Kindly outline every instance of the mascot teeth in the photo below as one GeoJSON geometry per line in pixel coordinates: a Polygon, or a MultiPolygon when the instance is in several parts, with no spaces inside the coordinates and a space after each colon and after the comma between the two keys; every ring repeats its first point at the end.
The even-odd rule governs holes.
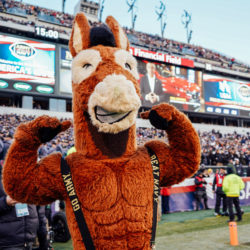
{"type": "Polygon", "coordinates": [[[102,123],[107,123],[112,124],[116,122],[118,122],[122,120],[128,116],[131,112],[131,111],[123,113],[118,112],[114,112],[108,111],[102,108],[103,107],[96,106],[95,109],[96,119],[100,121],[102,123]]]}

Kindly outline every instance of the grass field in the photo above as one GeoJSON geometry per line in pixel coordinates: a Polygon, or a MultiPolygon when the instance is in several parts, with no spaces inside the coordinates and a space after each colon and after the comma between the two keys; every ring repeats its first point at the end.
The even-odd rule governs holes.
{"type": "MultiPolygon", "coordinates": [[[[243,221],[237,224],[239,244],[239,246],[233,248],[230,244],[228,222],[227,224],[228,217],[213,217],[213,210],[196,211],[175,213],[161,216],[162,218],[157,227],[156,250],[200,250],[207,249],[205,250],[230,249],[250,249],[250,206],[243,208],[245,212],[243,216],[243,221]]],[[[56,243],[53,248],[56,250],[73,250],[71,241],[63,244],[56,243]]]]}

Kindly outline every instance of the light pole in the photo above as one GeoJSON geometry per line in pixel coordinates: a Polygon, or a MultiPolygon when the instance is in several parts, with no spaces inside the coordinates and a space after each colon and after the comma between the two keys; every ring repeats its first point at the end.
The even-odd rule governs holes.
{"type": "Polygon", "coordinates": [[[99,22],[102,22],[102,15],[104,7],[105,0],[99,0],[99,9],[100,7],[99,14],[99,22]]]}
{"type": "Polygon", "coordinates": [[[190,14],[185,10],[184,9],[184,14],[183,12],[181,19],[182,17],[182,25],[183,23],[185,30],[186,28],[187,38],[187,43],[190,43],[192,36],[193,30],[190,29],[189,31],[189,25],[191,22],[191,14],[190,14]]]}
{"type": "Polygon", "coordinates": [[[160,7],[157,7],[156,5],[156,9],[155,11],[158,17],[157,20],[158,22],[160,19],[161,32],[161,36],[163,39],[165,29],[167,24],[166,21],[167,16],[166,13],[166,6],[163,2],[163,1],[160,0],[160,7]]]}
{"type": "Polygon", "coordinates": [[[65,4],[66,0],[62,0],[62,12],[64,13],[65,8],[65,4]]]}
{"type": "Polygon", "coordinates": [[[128,0],[126,1],[128,6],[129,6],[128,12],[131,12],[132,28],[134,31],[135,23],[135,22],[137,18],[137,14],[135,13],[137,9],[137,7],[135,5],[137,1],[138,0],[128,0]]]}

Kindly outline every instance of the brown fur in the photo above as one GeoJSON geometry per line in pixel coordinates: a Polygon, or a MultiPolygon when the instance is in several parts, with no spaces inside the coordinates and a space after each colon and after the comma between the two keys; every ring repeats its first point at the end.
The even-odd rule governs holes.
{"type": "MultiPolygon", "coordinates": [[[[109,27],[113,33],[115,37],[116,45],[118,48],[122,48],[121,40],[120,38],[121,34],[119,34],[119,29],[121,29],[119,24],[118,23],[112,16],[108,16],[106,19],[106,22],[109,27]]],[[[129,42],[127,38],[126,41],[127,39],[126,43],[126,47],[122,49],[124,49],[128,51],[129,51],[129,42]]],[[[126,36],[123,30],[122,31],[124,36],[126,36]]]]}
{"type": "Polygon", "coordinates": [[[87,18],[82,14],[78,14],[75,19],[74,21],[72,30],[71,37],[69,43],[69,48],[73,57],[75,57],[77,53],[76,49],[74,48],[73,37],[75,33],[75,26],[74,24],[77,23],[77,24],[81,30],[82,44],[82,49],[87,49],[90,43],[89,35],[90,33],[90,27],[87,18]]]}
{"type": "MultiPolygon", "coordinates": [[[[102,59],[95,72],[79,84],[73,83],[73,102],[75,145],[77,152],[69,155],[66,159],[71,169],[73,181],[81,204],[84,215],[94,242],[96,249],[150,249],[150,243],[152,223],[153,191],[153,178],[149,155],[145,146],[137,148],[136,143],[136,135],[135,124],[129,128],[125,137],[120,134],[112,135],[117,147],[121,146],[121,150],[117,154],[112,151],[112,141],[107,140],[106,135],[98,134],[96,129],[93,133],[88,115],[85,115],[88,110],[88,100],[96,85],[109,74],[122,74],[133,83],[136,93],[140,95],[137,81],[132,74],[114,62],[114,53],[118,48],[98,46],[91,48],[100,51],[102,59]]],[[[57,199],[66,199],[66,214],[73,241],[74,249],[84,249],[80,234],[68,196],[65,190],[60,171],[61,154],[52,154],[37,162],[37,150],[40,144],[38,133],[39,127],[49,127],[56,128],[60,123],[57,119],[44,116],[25,124],[20,125],[15,134],[15,139],[9,151],[4,165],[3,178],[4,186],[7,193],[16,200],[23,202],[41,204],[49,203],[57,199]]],[[[200,149],[198,136],[187,117],[172,106],[167,104],[161,104],[152,108],[161,116],[171,122],[167,130],[169,145],[157,140],[151,141],[146,144],[156,152],[160,162],[160,185],[169,186],[179,182],[191,175],[197,170],[200,159],[200,149]]],[[[61,127],[61,132],[71,125],[65,121],[61,127]]],[[[69,44],[72,55],[76,56],[76,52],[72,46],[72,39],[69,44]]],[[[145,120],[150,115],[148,111],[141,115],[145,120]]],[[[117,29],[113,29],[114,35],[118,39],[117,29]]],[[[82,35],[86,28],[83,24],[82,35]]],[[[80,20],[77,15],[76,20],[80,20]]]]}

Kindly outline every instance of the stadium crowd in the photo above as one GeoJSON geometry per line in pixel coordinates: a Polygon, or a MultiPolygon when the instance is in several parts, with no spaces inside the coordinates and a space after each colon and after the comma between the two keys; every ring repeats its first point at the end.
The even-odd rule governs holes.
{"type": "MultiPolygon", "coordinates": [[[[158,35],[147,34],[130,29],[125,27],[125,31],[129,39],[131,44],[144,47],[152,51],[164,52],[177,55],[186,56],[186,55],[193,56],[195,61],[203,62],[202,59],[207,59],[212,64],[215,62],[220,63],[216,65],[225,68],[232,68],[237,64],[237,71],[250,72],[250,66],[242,63],[238,61],[231,57],[226,56],[214,51],[192,44],[188,44],[164,38],[162,38],[158,35]]],[[[32,15],[36,17],[39,21],[43,21],[53,23],[57,25],[64,26],[71,28],[73,22],[74,16],[69,14],[36,6],[20,2],[9,0],[2,0],[0,3],[0,12],[17,15],[24,16],[32,15]]],[[[24,25],[28,25],[35,26],[35,22],[31,21],[18,20],[16,19],[4,17],[0,17],[0,20],[6,21],[10,21],[24,25]]],[[[57,26],[53,29],[58,31],[58,32],[70,35],[70,31],[64,30],[66,29],[61,29],[57,26]]],[[[90,25],[93,26],[99,25],[102,23],[95,22],[91,23],[90,21],[90,25]]]]}
{"type": "Polygon", "coordinates": [[[168,39],[163,38],[159,37],[161,36],[148,34],[136,31],[132,29],[124,28],[129,38],[131,43],[137,45],[148,48],[149,50],[157,52],[158,51],[163,51],[171,54],[174,53],[182,55],[187,55],[196,56],[195,61],[200,61],[199,58],[207,59],[211,61],[215,61],[220,63],[220,67],[227,68],[232,68],[234,64],[242,67],[246,67],[244,71],[246,72],[250,72],[250,67],[236,61],[235,58],[231,58],[203,47],[184,43],[168,39]]]}
{"type": "Polygon", "coordinates": [[[0,11],[12,14],[27,15],[33,15],[45,21],[48,21],[53,22],[56,24],[60,24],[67,27],[72,27],[74,16],[69,14],[56,11],[45,8],[24,3],[10,0],[2,0],[0,4],[0,11]]]}
{"type": "Polygon", "coordinates": [[[201,133],[199,133],[200,138],[202,147],[202,156],[201,163],[205,165],[215,165],[219,166],[226,165],[232,160],[240,164],[245,165],[249,165],[250,159],[250,134],[242,135],[236,133],[236,132],[228,134],[224,134],[224,135],[220,132],[212,130],[212,131],[201,133]]]}
{"type": "MultiPolygon", "coordinates": [[[[5,194],[1,185],[1,167],[3,160],[12,141],[17,126],[21,123],[33,120],[35,116],[20,115],[14,114],[5,114],[0,116],[0,203],[4,204],[0,210],[0,223],[12,223],[8,230],[0,231],[5,236],[0,239],[0,247],[13,244],[21,244],[23,239],[28,243],[26,250],[32,250],[34,246],[34,242],[37,237],[39,245],[38,250],[43,250],[52,249],[48,236],[52,231],[55,236],[54,240],[57,242],[67,242],[70,237],[64,213],[64,202],[60,202],[63,206],[59,205],[60,209],[58,213],[52,209],[52,205],[42,206],[28,205],[29,214],[25,220],[32,223],[23,223],[19,217],[16,221],[14,204],[18,203],[5,194]],[[50,233],[48,234],[47,223],[49,226],[50,233]],[[59,228],[56,224],[61,223],[59,228]],[[22,233],[16,234],[17,230],[22,233]],[[62,218],[64,223],[62,227],[62,218]],[[23,234],[27,235],[24,238],[23,234]],[[60,222],[55,219],[61,220],[60,222]]],[[[204,178],[214,176],[213,190],[215,190],[215,183],[218,173],[210,175],[209,170],[211,170],[211,165],[216,165],[221,172],[224,171],[222,167],[233,162],[236,169],[241,165],[248,165],[246,173],[250,176],[250,152],[249,154],[250,137],[250,133],[242,134],[234,133],[223,134],[218,131],[213,130],[206,132],[198,132],[202,147],[201,169],[193,176],[195,185],[194,202],[193,210],[209,209],[207,202],[206,186],[207,182],[204,178]],[[204,169],[203,164],[208,166],[210,169],[204,169]]],[[[38,150],[39,159],[54,152],[60,152],[65,156],[70,148],[74,145],[73,138],[73,126],[66,131],[61,133],[50,142],[42,145],[38,150]]],[[[137,132],[137,141],[138,145],[142,145],[148,140],[156,138],[167,141],[167,137],[164,131],[151,128],[138,127],[137,132]]],[[[168,214],[172,211],[170,205],[171,187],[165,187],[161,189],[161,208],[163,214],[168,214]]],[[[216,192],[216,202],[214,215],[229,215],[229,221],[234,221],[234,216],[230,201],[227,206],[223,208],[223,212],[220,211],[220,204],[217,202],[219,198],[219,184],[216,182],[217,187],[216,192]]],[[[241,221],[243,213],[238,202],[237,211],[238,221],[241,221]]],[[[240,173],[236,173],[240,176],[247,176],[240,173]]],[[[18,250],[24,248],[14,248],[18,250]]]]}
{"type": "MultiPolygon", "coordinates": [[[[198,132],[202,147],[201,165],[210,166],[225,166],[230,163],[230,160],[237,164],[239,164],[250,167],[250,135],[249,133],[242,135],[235,132],[228,134],[222,134],[221,132],[212,130],[207,132],[198,132]]],[[[4,157],[13,137],[15,129],[20,123],[29,121],[35,118],[32,116],[10,114],[0,115],[0,152],[2,152],[2,158],[4,157]]],[[[73,139],[73,129],[72,127],[65,132],[60,134],[50,142],[39,148],[39,157],[41,158],[55,151],[61,152],[64,156],[67,152],[74,144],[73,139]]],[[[167,137],[164,131],[151,128],[145,128],[139,127],[137,130],[137,141],[138,145],[143,145],[148,140],[158,138],[167,141],[167,137]]]]}
{"type": "Polygon", "coordinates": [[[12,18],[8,18],[6,17],[0,16],[0,21],[10,22],[12,23],[19,24],[27,26],[35,26],[35,23],[32,21],[17,20],[12,18]]]}

